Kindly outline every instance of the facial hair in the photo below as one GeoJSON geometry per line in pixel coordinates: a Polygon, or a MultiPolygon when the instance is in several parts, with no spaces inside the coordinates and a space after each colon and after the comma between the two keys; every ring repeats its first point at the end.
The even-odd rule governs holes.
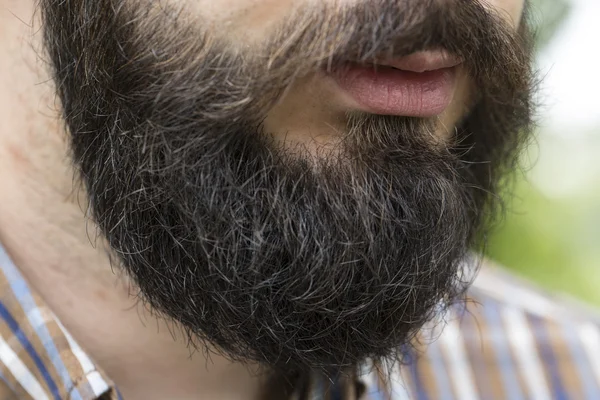
{"type": "Polygon", "coordinates": [[[333,374],[353,367],[366,358],[398,358],[415,333],[438,311],[458,299],[468,285],[461,264],[495,214],[500,176],[516,162],[518,152],[530,132],[532,79],[530,38],[525,20],[518,34],[478,1],[378,0],[343,6],[332,4],[311,5],[298,10],[263,43],[242,52],[214,29],[203,28],[202,21],[172,6],[121,0],[46,0],[41,2],[46,46],[70,138],[74,164],[88,193],[91,214],[124,271],[134,280],[144,301],[157,313],[182,325],[194,346],[208,344],[234,360],[256,363],[287,375],[317,369],[333,374]],[[434,145],[427,138],[434,125],[429,119],[350,113],[335,157],[312,160],[294,155],[271,140],[262,123],[271,106],[299,76],[349,60],[367,63],[383,58],[399,58],[419,50],[442,48],[463,58],[477,93],[472,109],[447,145],[434,145]]]}

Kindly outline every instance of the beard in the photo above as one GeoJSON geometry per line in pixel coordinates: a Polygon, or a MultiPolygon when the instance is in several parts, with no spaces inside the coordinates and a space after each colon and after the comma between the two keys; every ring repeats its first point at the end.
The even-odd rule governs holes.
{"type": "Polygon", "coordinates": [[[142,298],[154,311],[184,328],[193,346],[209,345],[234,360],[254,363],[288,375],[318,368],[332,375],[353,367],[365,359],[399,358],[418,330],[440,310],[460,298],[468,284],[462,264],[470,249],[478,246],[496,212],[501,176],[516,164],[517,156],[530,131],[532,82],[530,37],[525,20],[517,33],[477,1],[378,0],[348,6],[316,5],[300,9],[264,42],[243,51],[176,7],[119,0],[44,0],[42,6],[46,47],[69,134],[74,164],[87,191],[91,213],[121,267],[134,281],[142,298]],[[446,143],[431,141],[432,119],[348,113],[343,137],[329,156],[309,157],[276,144],[262,123],[269,110],[291,84],[310,71],[329,70],[348,58],[366,63],[441,47],[463,58],[476,92],[472,107],[446,143]]]}

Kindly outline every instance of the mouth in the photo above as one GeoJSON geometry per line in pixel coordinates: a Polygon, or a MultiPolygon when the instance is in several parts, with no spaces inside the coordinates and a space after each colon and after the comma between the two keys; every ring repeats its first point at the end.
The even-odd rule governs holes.
{"type": "Polygon", "coordinates": [[[449,106],[453,99],[456,83],[456,70],[462,64],[462,60],[442,50],[433,50],[415,53],[399,59],[391,60],[379,60],[370,64],[358,63],[350,61],[342,63],[329,73],[356,109],[375,114],[414,117],[433,117],[439,115],[449,106]]]}

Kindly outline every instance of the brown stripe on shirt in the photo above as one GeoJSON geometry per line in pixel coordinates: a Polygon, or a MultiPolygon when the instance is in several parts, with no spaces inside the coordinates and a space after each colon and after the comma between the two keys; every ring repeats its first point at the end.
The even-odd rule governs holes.
{"type": "Polygon", "coordinates": [[[553,386],[560,387],[573,398],[583,398],[584,394],[581,382],[577,373],[577,366],[574,364],[562,327],[555,322],[532,315],[528,315],[527,319],[533,333],[536,338],[536,345],[541,361],[542,368],[552,391],[554,391],[553,386]]]}
{"type": "Polygon", "coordinates": [[[470,360],[469,365],[475,378],[475,384],[481,397],[485,399],[505,399],[504,385],[501,379],[501,374],[493,343],[494,337],[497,333],[489,326],[482,309],[483,305],[470,299],[460,321],[460,327],[464,340],[467,358],[470,360]]]}
{"type": "MultiPolygon", "coordinates": [[[[52,361],[39,337],[36,333],[34,328],[30,323],[24,311],[7,281],[0,269],[0,290],[2,290],[2,302],[4,306],[18,325],[22,337],[30,343],[32,348],[39,357],[53,382],[55,383],[61,397],[65,399],[67,394],[52,361]]],[[[6,343],[36,379],[48,397],[52,398],[50,387],[30,354],[13,331],[3,318],[0,322],[0,335],[6,343]]],[[[12,375],[6,367],[0,362],[3,372],[6,371],[6,376],[9,383],[15,390],[19,397],[27,398],[31,397],[12,375]]]]}

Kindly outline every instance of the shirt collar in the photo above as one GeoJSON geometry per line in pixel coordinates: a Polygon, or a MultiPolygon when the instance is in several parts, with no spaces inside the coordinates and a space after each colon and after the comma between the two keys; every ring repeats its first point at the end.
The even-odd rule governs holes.
{"type": "Polygon", "coordinates": [[[34,292],[12,261],[4,249],[0,245],[0,375],[4,383],[5,390],[11,390],[18,399],[67,399],[82,400],[105,399],[119,399],[120,395],[114,384],[68,332],[38,294],[34,292]]]}

